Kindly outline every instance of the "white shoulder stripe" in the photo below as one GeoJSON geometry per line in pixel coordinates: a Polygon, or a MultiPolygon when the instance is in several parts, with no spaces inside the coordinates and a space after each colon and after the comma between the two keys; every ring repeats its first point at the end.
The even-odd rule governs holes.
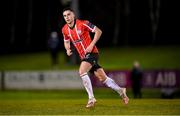
{"type": "Polygon", "coordinates": [[[93,32],[94,32],[96,26],[95,25],[93,29],[87,25],[86,24],[82,24],[87,27],[93,32]]]}

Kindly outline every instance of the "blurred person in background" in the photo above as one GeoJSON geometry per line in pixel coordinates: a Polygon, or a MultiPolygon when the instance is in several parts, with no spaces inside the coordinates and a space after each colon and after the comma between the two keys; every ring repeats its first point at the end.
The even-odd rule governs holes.
{"type": "Polygon", "coordinates": [[[57,69],[58,67],[58,59],[59,45],[59,40],[58,33],[54,31],[50,33],[50,36],[48,40],[48,47],[50,51],[52,65],[53,69],[57,69]]]}
{"type": "Polygon", "coordinates": [[[131,71],[131,75],[132,89],[134,97],[135,98],[142,98],[141,87],[142,87],[141,83],[142,85],[142,78],[143,74],[141,69],[140,66],[139,62],[138,61],[134,61],[133,67],[131,71]]]}
{"type": "Polygon", "coordinates": [[[71,49],[70,45],[71,41],[74,45],[79,54],[81,61],[79,70],[79,74],[82,80],[84,86],[88,94],[88,98],[89,98],[86,108],[90,108],[94,106],[96,102],[93,92],[91,81],[89,77],[88,72],[94,73],[97,78],[103,83],[107,86],[114,90],[121,96],[124,103],[128,104],[129,99],[126,94],[126,88],[122,88],[118,86],[115,82],[115,81],[108,77],[104,71],[104,70],[98,63],[98,59],[99,53],[97,48],[96,45],[97,42],[101,36],[102,32],[99,28],[88,21],[86,20],[82,20],[76,19],[74,11],[70,8],[65,8],[63,11],[63,16],[66,23],[62,29],[62,31],[64,38],[64,46],[66,50],[67,55],[70,56],[74,53],[71,49]],[[94,35],[93,39],[91,39],[90,34],[90,32],[95,34],[94,35]]]}

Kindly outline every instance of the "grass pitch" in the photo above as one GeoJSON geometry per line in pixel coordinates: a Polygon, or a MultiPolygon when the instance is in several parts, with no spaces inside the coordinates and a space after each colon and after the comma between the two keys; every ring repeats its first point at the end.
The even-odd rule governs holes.
{"type": "MultiPolygon", "coordinates": [[[[180,47],[178,46],[159,46],[161,47],[154,46],[151,46],[147,47],[132,47],[102,48],[99,49],[100,53],[100,57],[99,61],[103,68],[109,70],[127,69],[131,69],[133,64],[134,60],[138,60],[140,63],[143,69],[180,69],[180,47]]],[[[0,70],[5,70],[3,71],[12,70],[49,70],[53,67],[51,67],[51,63],[50,54],[47,52],[42,52],[40,53],[35,53],[19,54],[15,54],[0,56],[0,70]]],[[[79,65],[67,65],[66,62],[65,51],[59,53],[59,64],[58,68],[61,70],[72,69],[78,69],[79,65]]]]}
{"type": "Polygon", "coordinates": [[[70,99],[72,100],[66,99],[45,100],[10,100],[0,101],[1,102],[0,109],[1,107],[0,114],[3,115],[15,115],[13,114],[22,115],[134,115],[179,115],[180,113],[180,100],[178,99],[169,100],[161,99],[131,99],[129,105],[126,106],[122,104],[120,100],[118,99],[106,99],[100,98],[102,99],[98,99],[98,101],[95,107],[90,109],[85,108],[86,103],[86,99],[70,99]]]}
{"type": "Polygon", "coordinates": [[[97,103],[95,107],[90,109],[85,108],[85,106],[87,102],[86,94],[84,90],[72,90],[50,91],[10,91],[0,92],[0,115],[15,115],[13,114],[20,115],[179,115],[180,113],[180,99],[170,99],[150,98],[136,99],[132,99],[131,94],[130,97],[130,101],[128,105],[124,105],[117,94],[108,89],[109,90],[103,89],[95,89],[95,93],[97,101],[97,103]]]}

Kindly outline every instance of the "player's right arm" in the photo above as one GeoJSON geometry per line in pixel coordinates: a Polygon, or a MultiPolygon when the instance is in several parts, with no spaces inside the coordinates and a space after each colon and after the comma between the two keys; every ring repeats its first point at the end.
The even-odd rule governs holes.
{"type": "Polygon", "coordinates": [[[62,31],[64,39],[64,46],[66,50],[66,54],[69,56],[72,55],[72,52],[70,48],[70,41],[69,37],[65,34],[63,28],[62,31]]]}
{"type": "Polygon", "coordinates": [[[72,55],[72,52],[70,48],[70,41],[64,41],[64,46],[66,50],[66,52],[68,56],[72,55]]]}

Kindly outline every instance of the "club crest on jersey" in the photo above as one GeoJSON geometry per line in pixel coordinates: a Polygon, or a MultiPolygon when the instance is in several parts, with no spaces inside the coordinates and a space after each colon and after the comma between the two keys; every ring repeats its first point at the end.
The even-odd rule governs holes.
{"type": "Polygon", "coordinates": [[[80,34],[81,34],[81,30],[77,30],[77,33],[80,34]]]}

